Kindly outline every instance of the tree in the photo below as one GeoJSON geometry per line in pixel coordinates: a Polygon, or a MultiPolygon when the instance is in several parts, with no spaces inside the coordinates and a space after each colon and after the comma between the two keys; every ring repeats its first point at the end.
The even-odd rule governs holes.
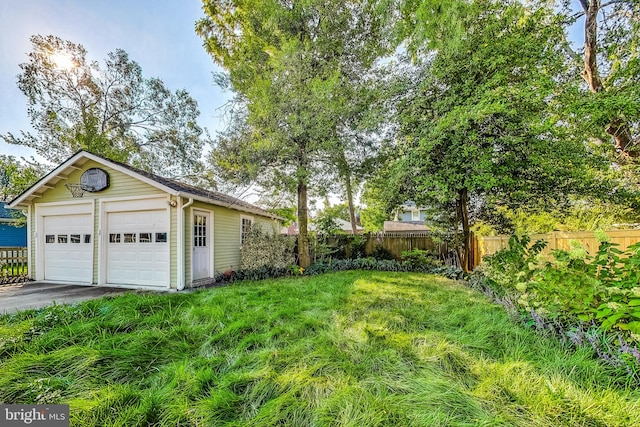
{"type": "Polygon", "coordinates": [[[370,4],[363,0],[340,1],[334,0],[298,2],[275,1],[271,2],[234,0],[226,2],[205,1],[204,9],[207,16],[197,23],[196,31],[205,41],[205,47],[217,63],[228,71],[230,85],[237,94],[237,103],[229,129],[221,134],[213,151],[213,159],[226,173],[226,177],[244,183],[252,181],[265,188],[282,188],[297,195],[297,207],[299,223],[298,257],[301,267],[310,265],[308,234],[308,199],[310,187],[322,188],[332,174],[323,162],[336,151],[336,131],[343,102],[340,91],[344,76],[342,68],[361,63],[364,69],[375,60],[378,48],[368,41],[380,32],[379,25],[370,9],[370,4]]]}
{"type": "MultiPolygon", "coordinates": [[[[598,129],[603,129],[614,142],[616,150],[624,157],[640,157],[640,83],[637,78],[640,73],[640,43],[640,2],[632,0],[617,0],[605,2],[598,0],[578,0],[582,10],[571,15],[566,21],[567,25],[574,25],[577,19],[584,18],[584,47],[579,54],[569,50],[575,60],[583,63],[582,76],[587,85],[589,93],[582,93],[581,99],[583,106],[579,120],[598,129]]],[[[601,132],[596,132],[592,137],[601,137],[601,132]]]]}
{"type": "Polygon", "coordinates": [[[203,131],[197,124],[199,113],[196,101],[184,90],[170,91],[159,78],[143,78],[141,67],[120,49],[108,54],[103,67],[96,61],[90,61],[83,46],[57,37],[36,35],[31,38],[33,48],[26,63],[20,64],[21,72],[18,76],[18,86],[28,99],[28,111],[35,134],[23,131],[19,137],[9,133],[1,136],[7,143],[24,145],[35,149],[38,154],[55,163],[59,163],[77,151],[82,149],[169,177],[195,178],[203,169],[200,157],[204,146],[203,131]]]}
{"type": "Polygon", "coordinates": [[[336,219],[341,219],[345,221],[350,221],[350,211],[348,203],[339,203],[335,205],[331,205],[328,199],[324,203],[324,208],[317,213],[317,217],[330,217],[336,219]]]}
{"type": "MultiPolygon", "coordinates": [[[[334,151],[327,160],[327,167],[335,171],[336,183],[340,184],[337,192],[343,196],[347,203],[349,218],[344,219],[351,221],[352,233],[356,235],[355,194],[364,181],[371,176],[377,165],[383,159],[378,155],[388,142],[386,133],[388,125],[384,93],[384,81],[377,68],[368,70],[352,65],[348,72],[342,67],[343,77],[339,91],[342,99],[341,108],[334,112],[337,118],[336,122],[334,151]]],[[[380,41],[378,55],[383,55],[390,50],[380,41]]]]}
{"type": "Polygon", "coordinates": [[[0,155],[0,201],[9,202],[27,189],[41,178],[46,171],[43,165],[39,164],[33,159],[29,161],[25,159],[19,160],[12,156],[0,155]]]}
{"type": "Polygon", "coordinates": [[[463,3],[454,24],[450,26],[451,16],[430,24],[433,28],[424,29],[418,21],[414,32],[427,36],[411,39],[419,45],[410,48],[416,65],[400,86],[405,94],[398,106],[400,129],[397,159],[386,166],[374,186],[384,189],[380,195],[391,207],[408,200],[441,212],[440,218],[449,220],[460,241],[462,266],[468,268],[471,220],[489,205],[513,206],[549,202],[581,189],[582,178],[586,173],[588,155],[580,141],[570,138],[561,120],[547,104],[553,103],[565,66],[563,47],[565,42],[561,28],[553,23],[554,15],[544,9],[529,11],[517,3],[504,3],[481,0],[463,3]],[[455,37],[433,40],[429,36],[451,28],[461,30],[450,33],[455,37]]]}

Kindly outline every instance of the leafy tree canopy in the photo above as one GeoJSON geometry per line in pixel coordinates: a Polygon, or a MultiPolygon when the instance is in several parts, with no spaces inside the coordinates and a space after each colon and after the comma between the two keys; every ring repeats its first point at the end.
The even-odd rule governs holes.
{"type": "MultiPolygon", "coordinates": [[[[440,216],[452,221],[454,230],[462,229],[462,247],[469,249],[469,226],[471,219],[487,205],[497,204],[518,205],[552,200],[584,188],[583,177],[588,174],[589,156],[581,142],[572,138],[554,109],[558,81],[562,79],[566,63],[563,48],[565,41],[561,26],[554,24],[555,16],[545,9],[528,10],[519,4],[481,0],[465,3],[456,23],[464,29],[452,40],[440,40],[429,53],[412,57],[415,66],[399,77],[399,88],[404,94],[397,107],[400,139],[396,160],[388,164],[379,179],[380,195],[392,207],[409,200],[449,214],[440,216]]],[[[417,21],[415,32],[429,34],[417,21]]]]}
{"type": "Polygon", "coordinates": [[[213,161],[232,179],[245,183],[251,181],[267,189],[278,188],[297,195],[297,208],[300,234],[298,247],[300,264],[305,267],[310,263],[307,234],[309,188],[322,189],[336,175],[334,169],[327,166],[326,161],[339,153],[337,130],[348,100],[342,90],[351,70],[364,68],[373,63],[380,48],[373,40],[382,40],[379,23],[367,0],[338,1],[334,0],[293,2],[279,1],[236,0],[228,2],[205,1],[204,9],[207,16],[197,23],[196,30],[205,40],[205,47],[213,59],[228,71],[229,85],[237,94],[237,106],[229,129],[221,134],[213,151],[213,161]]]}
{"type": "Polygon", "coordinates": [[[42,175],[46,172],[45,167],[32,159],[28,160],[24,159],[20,160],[13,156],[0,155],[0,201],[8,202],[15,198],[40,179],[42,175]]]}
{"type": "Polygon", "coordinates": [[[147,78],[143,76],[141,67],[121,49],[109,53],[103,65],[87,58],[87,52],[83,46],[51,35],[47,36],[35,35],[31,39],[33,49],[29,54],[29,61],[20,65],[21,72],[18,76],[18,86],[28,99],[28,111],[35,133],[23,132],[18,136],[9,133],[0,136],[8,143],[24,145],[35,149],[38,154],[55,163],[60,162],[79,150],[84,149],[164,176],[185,178],[201,185],[203,168],[200,158],[204,146],[203,131],[197,124],[199,113],[196,101],[184,90],[170,91],[159,78],[147,78]]]}

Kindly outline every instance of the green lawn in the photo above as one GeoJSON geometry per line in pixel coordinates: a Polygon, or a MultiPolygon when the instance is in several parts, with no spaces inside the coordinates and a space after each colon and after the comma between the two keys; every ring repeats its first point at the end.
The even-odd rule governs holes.
{"type": "Polygon", "coordinates": [[[429,275],[354,271],[309,277],[246,283],[201,292],[160,295],[135,294],[0,318],[0,403],[70,403],[73,425],[88,426],[182,425],[291,426],[597,426],[640,425],[640,391],[625,383],[625,375],[596,363],[587,352],[568,353],[553,342],[512,323],[501,307],[489,303],[483,296],[449,280],[429,275]]]}

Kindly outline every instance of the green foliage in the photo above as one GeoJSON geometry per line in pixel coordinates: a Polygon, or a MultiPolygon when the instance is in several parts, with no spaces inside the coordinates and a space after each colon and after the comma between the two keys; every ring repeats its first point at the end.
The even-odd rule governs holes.
{"type": "Polygon", "coordinates": [[[378,232],[383,231],[384,225],[384,221],[388,220],[390,216],[383,210],[379,208],[372,207],[368,207],[360,210],[360,220],[365,232],[378,232]]]}
{"type": "Polygon", "coordinates": [[[635,202],[629,199],[618,202],[601,200],[595,197],[570,199],[565,206],[541,209],[533,207],[512,209],[506,206],[497,206],[487,217],[487,221],[479,221],[474,228],[476,235],[486,236],[498,234],[512,234],[522,235],[526,234],[547,233],[555,230],[564,231],[594,231],[598,229],[609,229],[620,228],[640,222],[640,211],[633,208],[635,202]]]}
{"type": "Polygon", "coordinates": [[[626,373],[599,365],[586,350],[569,353],[554,340],[514,324],[502,309],[475,292],[443,278],[421,274],[368,272],[361,271],[253,282],[189,293],[167,294],[137,293],[0,317],[0,401],[7,403],[68,403],[71,407],[71,425],[85,426],[138,425],[334,426],[555,425],[636,425],[640,423],[635,386],[625,387],[626,373]]]}
{"type": "Polygon", "coordinates": [[[414,266],[423,266],[428,268],[437,267],[442,265],[442,263],[437,254],[436,254],[431,251],[422,250],[418,249],[413,249],[409,251],[403,251],[401,254],[401,260],[414,266]]]}
{"type": "Polygon", "coordinates": [[[340,259],[333,259],[327,262],[318,262],[311,265],[304,272],[305,275],[313,275],[339,271],[356,270],[390,271],[399,272],[418,272],[435,274],[456,280],[461,280],[466,277],[466,273],[459,268],[450,266],[441,266],[438,262],[430,263],[421,263],[408,260],[402,262],[391,259],[381,259],[370,257],[360,257],[362,258],[340,259]]]}
{"type": "Polygon", "coordinates": [[[84,149],[164,176],[179,177],[201,185],[204,167],[200,159],[204,145],[203,132],[197,123],[199,112],[196,101],[184,90],[170,91],[159,78],[143,78],[141,67],[120,49],[108,54],[103,66],[96,61],[87,59],[87,52],[83,46],[57,37],[36,35],[31,38],[32,48],[28,62],[20,64],[21,72],[18,76],[18,86],[28,99],[28,111],[35,134],[24,132],[19,136],[8,134],[0,136],[8,143],[26,145],[48,160],[58,164],[79,150],[84,149]]]}
{"type": "Polygon", "coordinates": [[[383,246],[381,245],[376,243],[373,250],[370,255],[372,257],[376,259],[383,260],[389,260],[394,259],[393,254],[387,249],[383,246]]]}
{"type": "Polygon", "coordinates": [[[19,160],[13,156],[0,155],[0,201],[8,202],[19,195],[40,179],[47,171],[46,167],[38,163],[32,158],[30,161],[25,159],[19,160]]]}
{"type": "Polygon", "coordinates": [[[293,207],[282,207],[272,208],[268,209],[269,212],[281,217],[285,219],[283,226],[287,227],[297,220],[296,213],[296,207],[292,206],[293,207]]]}
{"type": "Polygon", "coordinates": [[[286,236],[265,231],[259,226],[252,226],[242,246],[241,255],[241,269],[254,271],[264,269],[286,270],[295,263],[294,249],[295,239],[286,236]]]}
{"type": "Polygon", "coordinates": [[[566,74],[563,30],[553,24],[555,13],[544,8],[526,7],[518,2],[481,1],[453,2],[452,13],[439,2],[428,1],[412,3],[425,17],[409,21],[413,25],[408,37],[416,54],[402,66],[390,67],[390,73],[396,73],[398,142],[395,156],[369,185],[377,199],[387,204],[387,211],[409,199],[440,212],[431,221],[443,223],[449,231],[463,230],[457,243],[469,254],[468,232],[471,224],[496,205],[515,207],[539,204],[540,200],[564,200],[568,194],[584,192],[587,167],[592,163],[582,141],[572,139],[558,114],[558,83],[566,74]],[[428,38],[447,33],[450,37],[428,38]]]}
{"type": "MultiPolygon", "coordinates": [[[[597,252],[591,256],[578,242],[573,242],[571,251],[554,250],[551,255],[541,255],[540,250],[545,243],[538,242],[528,249],[529,240],[525,237],[519,240],[514,236],[510,241],[509,247],[485,259],[483,270],[489,280],[489,284],[498,295],[507,295],[513,300],[518,310],[524,315],[541,316],[554,322],[563,328],[582,323],[596,325],[602,332],[613,331],[623,337],[614,347],[627,348],[629,342],[634,346],[640,345],[640,244],[634,244],[623,252],[617,246],[603,239],[597,252]]],[[[640,363],[640,353],[629,351],[629,355],[640,363]]]]}
{"type": "Polygon", "coordinates": [[[313,220],[316,226],[317,233],[324,236],[330,236],[338,233],[342,231],[337,222],[335,217],[328,215],[320,215],[313,220]]]}
{"type": "Polygon", "coordinates": [[[331,206],[329,201],[327,200],[323,209],[318,212],[317,217],[328,217],[350,221],[350,219],[348,203],[339,203],[331,206]]]}
{"type": "Polygon", "coordinates": [[[367,0],[280,3],[253,0],[221,2],[206,0],[203,8],[206,16],[196,23],[196,31],[205,41],[205,49],[228,74],[220,80],[236,94],[229,128],[216,139],[211,158],[225,178],[236,182],[257,184],[260,188],[275,189],[297,195],[299,222],[299,263],[306,267],[310,261],[308,246],[308,191],[325,195],[336,181],[344,183],[347,199],[351,202],[353,189],[360,175],[356,169],[362,156],[355,152],[354,147],[373,147],[373,144],[362,144],[360,124],[366,122],[368,91],[367,76],[378,56],[387,49],[381,22],[375,15],[374,5],[367,0]]]}
{"type": "Polygon", "coordinates": [[[533,245],[529,245],[531,241],[529,237],[525,235],[520,238],[516,235],[512,235],[509,240],[508,248],[499,251],[494,254],[483,259],[483,272],[494,282],[498,285],[500,290],[504,291],[512,288],[519,283],[527,282],[531,278],[532,272],[528,267],[535,261],[547,244],[544,240],[537,240],[533,245]]]}

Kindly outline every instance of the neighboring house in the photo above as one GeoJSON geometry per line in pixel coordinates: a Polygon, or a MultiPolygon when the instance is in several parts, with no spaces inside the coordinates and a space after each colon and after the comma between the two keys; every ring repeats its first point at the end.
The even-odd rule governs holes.
{"type": "Polygon", "coordinates": [[[17,225],[18,219],[15,215],[20,213],[14,210],[7,209],[4,202],[0,202],[0,247],[27,247],[27,229],[26,225],[17,225]]]}
{"type": "Polygon", "coordinates": [[[29,270],[35,280],[52,282],[155,289],[182,289],[200,281],[211,281],[216,273],[239,268],[242,240],[253,223],[271,231],[280,229],[280,218],[258,207],[221,193],[201,189],[127,166],[82,150],[71,157],[10,203],[10,207],[22,209],[27,214],[29,239],[29,270]]]}
{"type": "Polygon", "coordinates": [[[430,229],[425,224],[427,217],[427,208],[419,207],[414,203],[409,201],[404,204],[396,210],[396,213],[393,221],[384,221],[383,231],[387,232],[414,232],[427,231],[430,229]]]}

